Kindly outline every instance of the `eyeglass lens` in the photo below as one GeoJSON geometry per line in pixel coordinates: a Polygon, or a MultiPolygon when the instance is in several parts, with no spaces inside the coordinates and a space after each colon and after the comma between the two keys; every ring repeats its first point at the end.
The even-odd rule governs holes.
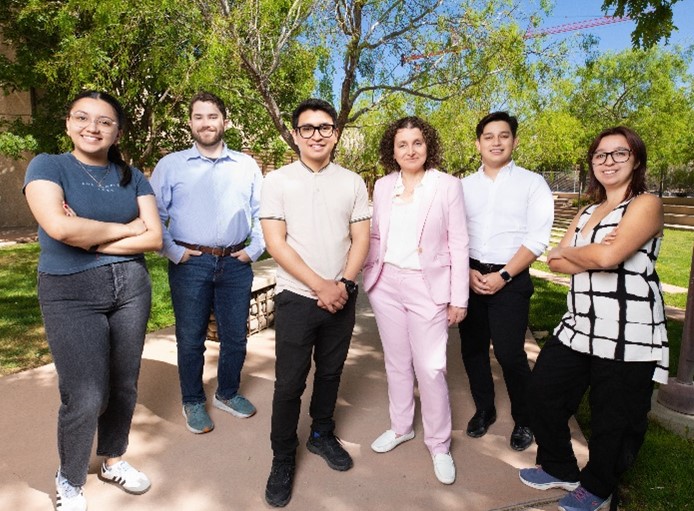
{"type": "Polygon", "coordinates": [[[107,117],[99,117],[93,119],[86,115],[82,113],[75,114],[71,114],[70,117],[78,127],[83,128],[91,125],[95,123],[98,127],[105,130],[109,130],[114,128],[118,125],[115,121],[107,117]]]}
{"type": "Polygon", "coordinates": [[[632,150],[623,149],[619,149],[614,151],[597,153],[593,154],[592,159],[594,163],[602,164],[606,162],[608,156],[611,156],[615,163],[622,163],[627,162],[629,158],[632,150]]]}
{"type": "Polygon", "coordinates": [[[330,137],[333,133],[334,129],[334,126],[330,124],[323,124],[319,126],[307,125],[303,125],[298,127],[298,131],[301,137],[307,139],[313,137],[316,131],[324,138],[330,137]]]}

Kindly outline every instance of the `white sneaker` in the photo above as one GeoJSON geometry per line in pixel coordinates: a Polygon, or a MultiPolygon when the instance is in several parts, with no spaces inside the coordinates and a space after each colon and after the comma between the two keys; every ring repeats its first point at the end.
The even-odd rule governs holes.
{"type": "Polygon", "coordinates": [[[73,486],[61,475],[59,470],[56,475],[56,509],[60,511],[87,511],[87,503],[83,493],[82,487],[73,486]]]}
{"type": "Polygon", "coordinates": [[[143,473],[130,466],[126,461],[121,461],[109,467],[103,461],[99,475],[100,479],[118,486],[128,493],[138,495],[145,493],[150,489],[151,483],[147,476],[143,473]]]}
{"type": "Polygon", "coordinates": [[[439,481],[444,484],[451,484],[455,481],[456,475],[456,470],[453,458],[450,453],[441,453],[433,455],[433,462],[435,474],[439,481]]]}
{"type": "Polygon", "coordinates": [[[399,436],[392,430],[389,429],[378,437],[371,445],[372,450],[379,453],[384,453],[390,451],[402,443],[412,439],[416,436],[414,430],[409,433],[399,436]]]}

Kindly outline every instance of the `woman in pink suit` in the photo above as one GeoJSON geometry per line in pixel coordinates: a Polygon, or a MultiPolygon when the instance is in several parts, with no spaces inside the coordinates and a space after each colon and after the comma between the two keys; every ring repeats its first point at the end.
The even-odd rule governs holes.
{"type": "Polygon", "coordinates": [[[388,386],[391,427],[374,441],[371,448],[383,454],[415,436],[413,428],[415,376],[419,387],[425,443],[431,454],[437,479],[444,484],[453,484],[456,474],[455,465],[450,453],[451,429],[451,414],[446,376],[446,349],[449,327],[463,320],[467,312],[468,294],[468,243],[462,187],[459,180],[436,169],[441,160],[438,134],[432,126],[418,117],[406,117],[395,122],[385,131],[380,144],[380,162],[390,173],[377,181],[374,190],[370,248],[364,269],[364,285],[374,311],[383,347],[388,386]]]}

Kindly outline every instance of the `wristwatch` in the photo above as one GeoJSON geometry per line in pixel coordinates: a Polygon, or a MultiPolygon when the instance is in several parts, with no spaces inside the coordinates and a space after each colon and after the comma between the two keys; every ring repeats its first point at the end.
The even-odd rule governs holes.
{"type": "Polygon", "coordinates": [[[513,278],[505,269],[502,269],[498,272],[502,278],[506,283],[510,283],[511,282],[513,278]]]}
{"type": "Polygon", "coordinates": [[[358,287],[358,286],[354,281],[346,279],[344,277],[339,280],[345,285],[345,287],[348,294],[349,295],[351,295],[357,291],[358,287]]]}

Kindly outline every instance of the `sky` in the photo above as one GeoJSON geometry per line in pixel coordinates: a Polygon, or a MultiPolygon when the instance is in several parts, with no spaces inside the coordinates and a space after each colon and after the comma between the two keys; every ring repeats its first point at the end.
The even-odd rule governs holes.
{"type": "MultiPolygon", "coordinates": [[[[540,28],[547,28],[570,23],[576,23],[602,17],[605,15],[601,9],[603,0],[555,0],[555,6],[550,16],[543,22],[540,28]]],[[[547,36],[550,38],[566,38],[578,33],[585,34],[591,34],[601,40],[597,50],[601,53],[607,51],[618,52],[625,49],[631,48],[631,33],[635,27],[635,21],[626,21],[567,33],[547,36]]],[[[694,6],[694,0],[681,0],[673,6],[673,21],[678,30],[671,35],[668,45],[680,44],[686,46],[694,44],[694,17],[690,14],[694,6]]],[[[527,0],[528,4],[537,6],[537,0],[527,0]]],[[[661,46],[665,44],[661,41],[661,46]]]]}

